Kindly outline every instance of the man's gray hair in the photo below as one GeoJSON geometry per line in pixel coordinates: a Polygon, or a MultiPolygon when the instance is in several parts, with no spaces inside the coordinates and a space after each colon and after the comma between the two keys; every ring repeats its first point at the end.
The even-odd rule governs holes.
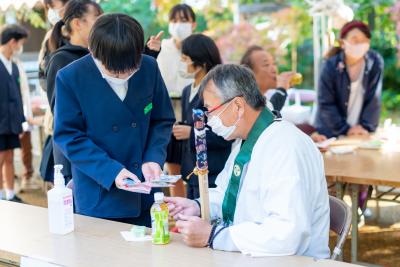
{"type": "Polygon", "coordinates": [[[231,64],[227,64],[225,65],[218,65],[210,71],[202,81],[199,91],[199,94],[202,98],[205,87],[212,81],[217,88],[217,93],[223,103],[224,102],[239,96],[243,97],[248,105],[257,110],[265,107],[266,103],[266,99],[260,92],[253,73],[249,68],[242,66],[231,64]]]}

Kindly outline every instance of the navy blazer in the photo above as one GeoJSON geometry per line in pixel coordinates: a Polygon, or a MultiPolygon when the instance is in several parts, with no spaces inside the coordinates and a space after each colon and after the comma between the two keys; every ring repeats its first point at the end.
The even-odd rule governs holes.
{"type": "MultiPolygon", "coordinates": [[[[318,110],[316,118],[315,125],[319,133],[323,134],[329,137],[345,135],[351,126],[347,123],[347,111],[350,94],[351,85],[351,81],[347,71],[344,59],[344,52],[340,53],[330,58],[326,61],[320,77],[318,93],[318,110]]],[[[383,77],[384,63],[382,57],[376,52],[371,50],[365,55],[366,63],[363,80],[364,96],[363,104],[360,116],[359,123],[363,127],[370,132],[375,131],[379,123],[381,104],[382,79],[383,77]]]]}
{"type": "Polygon", "coordinates": [[[92,55],[87,55],[59,71],[56,80],[55,119],[54,140],[71,163],[74,182],[74,194],[77,213],[90,216],[106,218],[126,218],[139,216],[142,210],[148,212],[153,200],[153,195],[143,195],[125,191],[116,188],[114,181],[116,177],[124,167],[143,180],[141,165],[146,162],[155,162],[163,166],[166,156],[166,149],[175,119],[170,99],[155,60],[148,56],[143,55],[140,70],[128,81],[128,90],[125,100],[121,101],[100,73],[93,60],[92,55]]]}
{"type": "MultiPolygon", "coordinates": [[[[196,165],[196,151],[194,137],[194,133],[192,111],[194,109],[203,109],[204,105],[202,100],[197,93],[191,102],[190,100],[191,85],[189,85],[184,88],[182,95],[182,120],[183,124],[192,126],[192,129],[190,139],[184,141],[182,147],[182,151],[181,172],[183,177],[186,178],[193,170],[196,165]]],[[[209,183],[210,187],[215,187],[215,181],[217,176],[223,169],[231,151],[232,142],[228,141],[217,135],[209,129],[206,132],[208,167],[209,174],[208,175],[209,183]]],[[[198,177],[193,174],[188,182],[191,185],[198,186],[198,177]]]]}
{"type": "Polygon", "coordinates": [[[25,120],[24,116],[22,99],[20,85],[20,79],[18,67],[15,63],[12,63],[12,75],[10,75],[3,63],[0,60],[0,134],[5,135],[5,134],[9,135],[12,134],[17,135],[23,132],[22,124],[25,120]]]}

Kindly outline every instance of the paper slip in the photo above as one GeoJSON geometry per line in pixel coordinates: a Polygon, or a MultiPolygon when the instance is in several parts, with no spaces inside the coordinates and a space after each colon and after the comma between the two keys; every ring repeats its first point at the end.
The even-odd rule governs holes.
{"type": "Polygon", "coordinates": [[[321,142],[317,143],[316,144],[317,147],[320,148],[324,149],[329,147],[335,140],[336,142],[336,138],[334,137],[331,138],[321,142]]]}
{"type": "Polygon", "coordinates": [[[160,174],[160,178],[159,181],[161,182],[172,183],[176,183],[180,178],[181,180],[181,175],[168,175],[162,174],[161,176],[160,174]]]}
{"type": "Polygon", "coordinates": [[[132,192],[136,193],[140,193],[149,194],[151,190],[152,187],[151,184],[147,183],[148,182],[141,183],[137,183],[131,179],[124,179],[125,183],[123,187],[121,189],[132,192]]]}
{"type": "Polygon", "coordinates": [[[125,240],[125,241],[132,242],[136,242],[151,241],[152,239],[153,238],[149,235],[145,235],[144,237],[137,237],[130,231],[122,231],[120,232],[122,236],[125,240]]]}

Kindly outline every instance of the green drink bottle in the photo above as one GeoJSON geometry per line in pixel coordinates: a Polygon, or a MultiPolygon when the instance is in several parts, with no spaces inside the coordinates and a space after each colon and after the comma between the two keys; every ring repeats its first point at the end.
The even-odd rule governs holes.
{"type": "Polygon", "coordinates": [[[152,232],[152,240],[153,244],[168,244],[170,241],[169,225],[168,221],[169,213],[167,204],[163,202],[164,196],[163,192],[158,192],[154,194],[155,203],[154,203],[151,208],[152,232]]]}

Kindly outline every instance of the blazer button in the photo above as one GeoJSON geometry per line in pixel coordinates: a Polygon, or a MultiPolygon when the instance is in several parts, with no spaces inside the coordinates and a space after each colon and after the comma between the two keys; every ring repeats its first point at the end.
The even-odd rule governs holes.
{"type": "Polygon", "coordinates": [[[134,169],[138,169],[139,168],[139,164],[138,163],[134,163],[133,165],[134,169]]]}
{"type": "Polygon", "coordinates": [[[118,132],[118,126],[114,125],[113,127],[112,125],[112,131],[114,132],[118,132]]]}
{"type": "Polygon", "coordinates": [[[133,122],[132,124],[131,122],[131,127],[134,128],[138,127],[137,126],[137,124],[133,122]]]}

